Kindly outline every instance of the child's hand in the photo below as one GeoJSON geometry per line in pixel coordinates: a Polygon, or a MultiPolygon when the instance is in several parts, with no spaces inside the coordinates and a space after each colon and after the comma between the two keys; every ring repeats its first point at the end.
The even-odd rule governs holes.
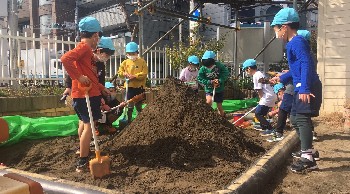
{"type": "Polygon", "coordinates": [[[103,92],[102,90],[103,95],[108,96],[106,95],[111,95],[111,92],[106,88],[104,88],[103,92]]]}
{"type": "Polygon", "coordinates": [[[120,104],[120,108],[124,108],[127,104],[126,102],[121,102],[120,104]]]}
{"type": "Polygon", "coordinates": [[[125,78],[129,78],[130,76],[131,75],[126,72],[123,73],[123,74],[125,78]]]}
{"type": "Polygon", "coordinates": [[[71,91],[71,88],[66,88],[64,92],[63,91],[63,95],[70,95],[71,91]]]}
{"type": "Polygon", "coordinates": [[[81,75],[78,79],[79,82],[84,85],[89,85],[90,84],[90,80],[87,76],[83,75],[81,75]]]}
{"type": "Polygon", "coordinates": [[[278,76],[274,77],[269,80],[271,84],[275,84],[279,82],[280,82],[280,77],[276,77],[278,76]]]}
{"type": "Polygon", "coordinates": [[[135,79],[137,77],[134,75],[129,74],[129,80],[135,79]]]}
{"type": "Polygon", "coordinates": [[[215,87],[219,86],[219,80],[217,79],[213,79],[215,80],[211,80],[212,85],[215,87]]]}

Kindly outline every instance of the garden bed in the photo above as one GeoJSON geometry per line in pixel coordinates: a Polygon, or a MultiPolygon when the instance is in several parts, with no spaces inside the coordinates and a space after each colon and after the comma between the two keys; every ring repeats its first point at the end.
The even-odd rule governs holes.
{"type": "Polygon", "coordinates": [[[27,140],[9,147],[0,147],[0,161],[6,165],[14,168],[88,184],[129,193],[145,192],[156,193],[195,193],[212,191],[222,189],[243,172],[258,158],[274,145],[266,142],[256,131],[237,129],[225,119],[221,117],[196,94],[190,89],[175,80],[169,80],[159,91],[157,96],[130,125],[123,130],[119,135],[109,136],[100,136],[102,150],[112,158],[111,174],[102,179],[93,179],[89,172],[81,173],[75,172],[75,162],[77,158],[75,154],[79,139],[75,136],[37,140],[27,140]]]}

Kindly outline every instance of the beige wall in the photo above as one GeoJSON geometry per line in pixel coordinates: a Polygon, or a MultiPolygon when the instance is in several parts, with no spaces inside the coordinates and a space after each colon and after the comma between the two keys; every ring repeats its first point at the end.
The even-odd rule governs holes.
{"type": "Polygon", "coordinates": [[[318,25],[318,46],[317,50],[318,64],[318,69],[317,69],[323,84],[323,103],[321,109],[325,112],[341,111],[346,100],[350,98],[350,22],[350,1],[346,0],[319,0],[318,25]]]}

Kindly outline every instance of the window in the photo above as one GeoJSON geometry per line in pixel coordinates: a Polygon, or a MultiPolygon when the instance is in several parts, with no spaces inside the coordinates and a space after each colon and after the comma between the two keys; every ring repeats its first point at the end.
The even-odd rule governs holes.
{"type": "Polygon", "coordinates": [[[39,6],[47,5],[51,5],[52,4],[52,0],[39,0],[39,6]]]}
{"type": "Polygon", "coordinates": [[[50,15],[43,15],[41,16],[40,17],[40,32],[42,35],[46,35],[50,34],[51,30],[52,16],[50,15]]]}

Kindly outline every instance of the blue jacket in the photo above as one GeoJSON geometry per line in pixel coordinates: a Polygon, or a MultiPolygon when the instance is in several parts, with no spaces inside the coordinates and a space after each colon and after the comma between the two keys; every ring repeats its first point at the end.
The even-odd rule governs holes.
{"type": "Polygon", "coordinates": [[[309,94],[311,86],[319,80],[318,74],[316,73],[314,61],[313,62],[311,51],[308,42],[301,36],[297,34],[291,41],[287,43],[286,48],[288,62],[290,71],[285,74],[281,75],[280,80],[281,83],[285,84],[289,81],[293,80],[293,84],[295,88],[294,91],[300,94],[309,94]]]}

